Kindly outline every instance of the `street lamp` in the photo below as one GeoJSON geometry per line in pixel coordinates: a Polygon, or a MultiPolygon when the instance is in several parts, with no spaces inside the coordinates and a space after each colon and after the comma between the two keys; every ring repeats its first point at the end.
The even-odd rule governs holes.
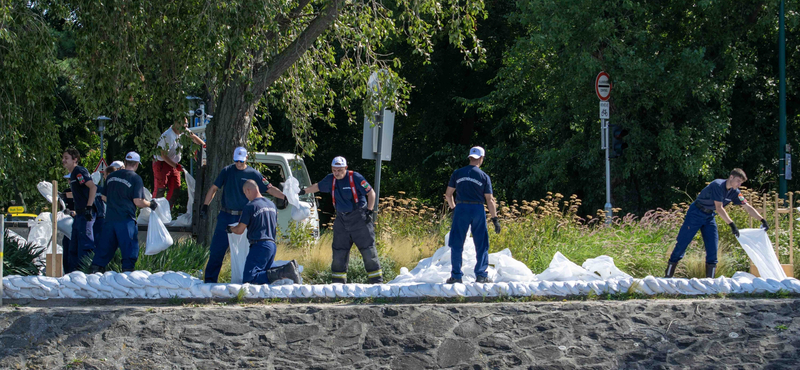
{"type": "MultiPolygon", "coordinates": [[[[96,119],[94,119],[98,121],[98,131],[100,134],[100,160],[103,161],[104,155],[104,136],[103,136],[105,129],[105,121],[107,121],[111,120],[110,118],[103,115],[96,117],[96,119]]],[[[102,175],[101,177],[101,185],[104,181],[102,175]]]]}

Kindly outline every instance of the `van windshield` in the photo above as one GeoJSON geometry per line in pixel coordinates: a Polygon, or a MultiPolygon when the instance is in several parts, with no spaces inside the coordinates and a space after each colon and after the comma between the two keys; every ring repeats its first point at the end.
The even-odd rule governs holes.
{"type": "Polygon", "coordinates": [[[300,189],[303,189],[312,185],[308,174],[307,169],[302,159],[290,159],[289,163],[291,170],[293,178],[294,177],[298,180],[300,189]]]}

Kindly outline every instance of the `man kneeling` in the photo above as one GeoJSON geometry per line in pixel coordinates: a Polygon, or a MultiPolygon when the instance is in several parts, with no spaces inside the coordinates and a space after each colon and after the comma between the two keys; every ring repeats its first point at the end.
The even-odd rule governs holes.
{"type": "Polygon", "coordinates": [[[250,249],[245,263],[242,282],[254,284],[268,284],[281,279],[290,279],[296,284],[300,284],[300,276],[297,270],[297,263],[293,260],[288,264],[275,268],[271,268],[276,252],[275,240],[277,220],[277,209],[274,203],[260,195],[258,186],[254,180],[247,180],[243,186],[243,192],[249,201],[243,209],[239,222],[235,227],[227,226],[228,232],[240,235],[247,229],[247,238],[250,244],[250,249]]]}

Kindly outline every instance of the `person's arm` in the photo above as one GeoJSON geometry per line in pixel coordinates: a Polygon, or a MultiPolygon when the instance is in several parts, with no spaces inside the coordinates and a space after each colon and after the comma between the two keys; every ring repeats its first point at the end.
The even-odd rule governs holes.
{"type": "Polygon", "coordinates": [[[486,201],[487,207],[488,207],[491,218],[496,218],[497,216],[496,205],[495,200],[493,196],[493,194],[484,194],[486,201]]]}
{"type": "Polygon", "coordinates": [[[371,189],[367,194],[367,209],[372,210],[374,205],[375,199],[376,197],[374,189],[371,189]]]}
{"type": "Polygon", "coordinates": [[[239,222],[236,226],[230,228],[231,232],[235,234],[239,235],[243,234],[247,227],[247,224],[239,222]]]}
{"type": "Polygon", "coordinates": [[[314,193],[319,192],[318,182],[306,188],[301,190],[301,195],[307,194],[310,193],[314,193]]]}
{"type": "Polygon", "coordinates": [[[176,168],[178,164],[171,159],[168,155],[168,153],[167,151],[162,149],[161,152],[161,156],[162,160],[174,168],[175,166],[176,168]]]}
{"type": "Polygon", "coordinates": [[[203,205],[208,205],[210,204],[219,188],[215,185],[212,185],[208,191],[205,198],[203,205]]]}
{"type": "Polygon", "coordinates": [[[444,196],[447,203],[450,209],[453,210],[456,206],[453,195],[455,191],[455,188],[448,186],[446,190],[446,192],[444,196]]]}
{"type": "Polygon", "coordinates": [[[267,191],[268,194],[278,199],[285,199],[285,195],[279,190],[274,186],[270,186],[267,191]]]}
{"type": "Polygon", "coordinates": [[[733,221],[732,220],[729,216],[727,212],[724,208],[723,203],[719,201],[714,201],[716,211],[725,223],[730,225],[733,221]]]}
{"type": "Polygon", "coordinates": [[[92,207],[96,196],[97,191],[97,187],[94,183],[93,181],[88,181],[83,184],[88,187],[90,191],[89,192],[89,197],[87,201],[87,208],[92,207]]]}
{"type": "Polygon", "coordinates": [[[747,213],[752,217],[758,220],[766,220],[762,217],[758,211],[749,204],[743,204],[742,206],[747,213]]]}
{"type": "Polygon", "coordinates": [[[133,203],[139,208],[146,208],[150,207],[151,202],[146,200],[142,198],[135,198],[134,200],[133,198],[133,203]]]}
{"type": "Polygon", "coordinates": [[[187,129],[187,133],[190,137],[192,141],[196,144],[201,146],[205,145],[205,142],[198,136],[192,132],[187,129]]]}

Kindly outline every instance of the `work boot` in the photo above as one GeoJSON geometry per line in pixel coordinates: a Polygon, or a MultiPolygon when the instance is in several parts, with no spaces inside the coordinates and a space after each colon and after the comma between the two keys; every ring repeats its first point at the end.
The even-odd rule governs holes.
{"type": "Polygon", "coordinates": [[[706,267],[706,278],[715,278],[716,268],[716,264],[708,264],[707,262],[706,267]]]}
{"type": "Polygon", "coordinates": [[[379,284],[383,283],[383,279],[382,276],[376,276],[378,277],[373,277],[368,279],[368,283],[371,284],[379,284]]]}
{"type": "Polygon", "coordinates": [[[284,279],[288,279],[292,280],[294,284],[300,284],[301,280],[300,274],[299,274],[296,261],[293,260],[288,263],[284,265],[267,270],[267,277],[270,284],[276,281],[284,279]]]}
{"type": "Polygon", "coordinates": [[[665,278],[672,278],[675,272],[677,265],[677,263],[668,262],[668,266],[666,270],[665,271],[665,278]]]}
{"type": "Polygon", "coordinates": [[[346,284],[346,278],[332,278],[332,284],[346,284]]]}
{"type": "Polygon", "coordinates": [[[132,268],[130,269],[123,269],[122,272],[133,272],[136,270],[132,268]]]}
{"type": "Polygon", "coordinates": [[[459,283],[463,283],[461,278],[457,278],[451,277],[450,278],[449,277],[445,283],[446,284],[452,284],[459,283]]]}
{"type": "Polygon", "coordinates": [[[492,283],[493,281],[487,276],[477,276],[476,278],[476,282],[479,283],[492,283]]]}
{"type": "Polygon", "coordinates": [[[104,273],[105,271],[105,267],[102,267],[98,265],[92,264],[90,267],[90,272],[91,274],[98,273],[104,273]]]}

